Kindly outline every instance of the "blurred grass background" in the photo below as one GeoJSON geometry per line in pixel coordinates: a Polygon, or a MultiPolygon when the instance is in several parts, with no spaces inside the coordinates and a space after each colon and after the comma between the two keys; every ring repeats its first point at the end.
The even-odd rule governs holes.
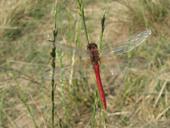
{"type": "MultiPolygon", "coordinates": [[[[110,77],[106,79],[103,74],[103,80],[107,97],[108,107],[108,111],[104,112],[99,109],[93,109],[97,106],[95,90],[96,84],[94,79],[86,79],[82,78],[78,80],[74,80],[70,83],[66,80],[58,80],[56,86],[56,93],[55,98],[56,106],[55,111],[56,115],[55,122],[56,128],[108,128],[168,128],[170,124],[170,87],[169,78],[170,56],[170,0],[106,0],[84,0],[86,22],[90,41],[98,42],[101,29],[100,26],[100,21],[105,11],[106,14],[106,26],[104,36],[104,43],[115,43],[124,40],[131,34],[142,31],[149,27],[152,31],[152,35],[147,41],[138,48],[125,55],[118,57],[127,61],[126,66],[130,69],[125,73],[121,73],[114,78],[110,77]],[[109,88],[111,92],[106,89],[109,88]]],[[[77,47],[86,48],[86,41],[84,32],[80,17],[77,3],[73,0],[61,0],[57,1],[47,0],[0,0],[0,62],[1,66],[0,71],[0,127],[5,128],[47,128],[51,127],[51,90],[50,81],[43,78],[44,65],[49,64],[50,58],[51,45],[48,40],[52,38],[52,33],[54,26],[54,13],[57,9],[57,15],[56,20],[59,33],[58,40],[77,47]],[[41,66],[34,65],[33,68],[22,63],[11,65],[8,60],[17,60],[25,62],[44,64],[41,66]]],[[[63,66],[65,62],[64,56],[58,53],[57,64],[63,66]]],[[[68,55],[67,60],[72,57],[72,55],[68,55]]],[[[62,79],[65,77],[63,72],[62,79]]]]}

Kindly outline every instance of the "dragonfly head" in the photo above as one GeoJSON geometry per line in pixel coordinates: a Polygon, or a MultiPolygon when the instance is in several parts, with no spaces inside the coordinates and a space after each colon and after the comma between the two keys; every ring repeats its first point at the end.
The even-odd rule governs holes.
{"type": "Polygon", "coordinates": [[[95,50],[99,48],[98,47],[96,43],[90,43],[87,45],[87,49],[91,51],[91,50],[95,50]]]}

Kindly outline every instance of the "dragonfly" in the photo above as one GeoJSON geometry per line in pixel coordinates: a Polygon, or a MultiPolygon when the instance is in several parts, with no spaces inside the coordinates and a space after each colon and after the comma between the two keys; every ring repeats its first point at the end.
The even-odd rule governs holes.
{"type": "MultiPolygon", "coordinates": [[[[92,69],[95,75],[96,79],[97,86],[99,94],[100,99],[103,107],[106,111],[107,107],[107,103],[106,102],[105,93],[103,88],[103,84],[101,78],[101,69],[100,71],[101,63],[101,59],[114,54],[121,54],[126,53],[131,51],[143,43],[151,34],[151,30],[150,29],[146,29],[148,30],[143,31],[132,36],[126,41],[120,44],[124,44],[120,46],[116,48],[115,48],[111,45],[104,45],[103,49],[99,50],[98,49],[98,45],[95,43],[89,43],[86,50],[70,46],[60,43],[56,43],[56,46],[59,51],[66,52],[70,51],[68,52],[75,53],[73,54],[82,58],[83,62],[87,59],[90,60],[92,66],[91,70],[92,69]]],[[[33,63],[25,62],[15,60],[11,60],[8,62],[12,63],[21,63],[26,67],[31,67],[31,66],[35,68],[37,65],[42,68],[40,70],[44,71],[45,68],[47,70],[44,72],[50,71],[51,67],[44,64],[37,64],[33,63]]],[[[67,66],[60,68],[62,67],[56,67],[56,78],[57,78],[61,77],[59,76],[60,72],[64,72],[64,76],[66,79],[68,74],[69,76],[71,73],[67,71],[73,66],[67,65],[67,66]]],[[[46,74],[48,73],[44,73],[45,75],[50,77],[51,76],[46,74]]],[[[80,67],[78,66],[77,66],[79,63],[77,65],[75,63],[75,67],[80,67]]],[[[19,68],[19,64],[17,67],[16,65],[15,68],[19,68]]],[[[76,74],[75,77],[76,79],[76,74]]]]}

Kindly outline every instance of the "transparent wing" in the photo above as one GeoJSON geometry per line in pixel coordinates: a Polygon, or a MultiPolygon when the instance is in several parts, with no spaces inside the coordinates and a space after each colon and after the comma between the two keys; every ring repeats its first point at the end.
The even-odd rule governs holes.
{"type": "Polygon", "coordinates": [[[83,57],[84,58],[89,56],[88,51],[83,49],[70,46],[64,44],[60,42],[57,42],[56,44],[57,50],[59,50],[60,52],[60,50],[65,53],[68,53],[69,55],[74,54],[78,57],[83,57]]]}
{"type": "Polygon", "coordinates": [[[105,47],[101,50],[101,54],[102,56],[106,56],[106,55],[115,53],[116,54],[120,54],[128,52],[139,46],[141,44],[149,37],[150,34],[151,36],[151,30],[148,29],[148,30],[142,32],[130,37],[131,38],[127,39],[129,40],[119,44],[123,44],[122,46],[115,48],[113,47],[115,46],[109,45],[105,45],[105,47]]]}
{"type": "MultiPolygon", "coordinates": [[[[88,55],[88,53],[86,49],[79,48],[69,45],[64,41],[56,41],[56,49],[57,51],[61,51],[70,55],[70,54],[74,53],[77,55],[75,56],[87,57],[88,55]]],[[[43,36],[45,36],[44,40],[46,40],[46,41],[45,45],[49,45],[50,44],[50,40],[54,37],[51,36],[54,35],[50,32],[45,32],[43,33],[38,33],[34,34],[36,33],[32,33],[29,35],[35,36],[41,38],[43,36]]]]}
{"type": "MultiPolygon", "coordinates": [[[[15,73],[13,74],[19,78],[24,77],[28,79],[28,78],[33,80],[35,80],[33,81],[42,79],[50,81],[52,77],[52,69],[50,65],[47,65],[39,63],[30,63],[21,61],[9,60],[8,62],[2,65],[0,65],[0,71],[2,71],[5,73],[15,73]]],[[[86,78],[93,78],[94,76],[94,72],[92,66],[89,62],[83,62],[72,66],[68,65],[59,67],[56,67],[55,72],[55,79],[59,81],[62,80],[70,80],[86,78]]],[[[113,63],[105,64],[101,64],[101,74],[103,74],[105,76],[114,76],[121,73],[120,67],[117,65],[121,65],[117,61],[116,65],[114,61],[114,65],[113,63]]]]}
{"type": "MultiPolygon", "coordinates": [[[[85,57],[83,58],[87,57],[86,58],[90,55],[88,55],[88,51],[85,49],[80,48],[69,45],[64,41],[56,41],[56,51],[60,51],[69,55],[75,54],[77,57],[85,57]]],[[[46,42],[45,45],[47,45],[51,44],[52,46],[52,43],[48,42],[52,39],[54,37],[51,37],[52,33],[48,33],[50,32],[46,33],[39,34],[39,36],[44,35],[46,35],[47,36],[45,40],[46,40],[46,42]],[[47,41],[48,39],[49,41],[48,41],[47,41]]],[[[74,44],[76,43],[71,43],[74,44]]],[[[37,34],[36,36],[38,36],[37,34]]]]}
{"type": "MultiPolygon", "coordinates": [[[[5,73],[15,73],[15,75],[19,77],[24,76],[28,78],[31,78],[39,80],[39,79],[50,80],[51,80],[52,72],[51,66],[49,65],[40,64],[36,63],[31,63],[20,61],[11,60],[6,63],[0,66],[0,71],[2,71],[5,73]]],[[[85,78],[91,76],[88,74],[92,74],[93,70],[91,66],[92,65],[89,65],[85,67],[81,64],[80,65],[72,66],[56,67],[55,72],[55,79],[58,80],[65,80],[76,79],[85,78]]]]}

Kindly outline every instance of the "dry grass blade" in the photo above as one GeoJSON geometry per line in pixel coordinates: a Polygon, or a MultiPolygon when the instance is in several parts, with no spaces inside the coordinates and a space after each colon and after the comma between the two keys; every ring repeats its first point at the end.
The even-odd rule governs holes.
{"type": "Polygon", "coordinates": [[[44,128],[51,127],[52,118],[51,117],[51,101],[52,99],[55,118],[53,118],[53,127],[62,128],[105,128],[169,128],[170,116],[170,89],[169,85],[170,77],[169,69],[170,63],[170,30],[170,0],[117,0],[113,1],[109,0],[69,0],[59,0],[55,1],[51,0],[0,0],[0,127],[7,128],[9,127],[14,128],[25,127],[29,128],[38,127],[44,128]],[[96,85],[94,73],[90,63],[87,62],[88,56],[86,49],[87,42],[95,42],[101,50],[101,76],[105,91],[108,103],[108,111],[105,113],[100,110],[99,100],[96,91],[96,85]],[[55,81],[56,79],[55,94],[51,100],[51,87],[49,85],[52,75],[50,61],[51,43],[48,41],[53,38],[52,34],[54,26],[54,21],[58,27],[58,32],[56,48],[56,60],[55,81]],[[54,19],[54,11],[58,12],[54,19]],[[118,56],[113,54],[118,52],[118,56]],[[56,2],[57,6],[53,7],[56,2]],[[119,55],[121,53],[128,53],[124,54],[119,55]],[[103,15],[102,25],[101,21],[103,15]]]}
{"type": "Polygon", "coordinates": [[[154,102],[154,107],[156,107],[159,101],[159,100],[161,97],[166,88],[167,84],[167,81],[165,81],[164,84],[163,84],[158,96],[156,99],[155,104],[154,102]]]}

